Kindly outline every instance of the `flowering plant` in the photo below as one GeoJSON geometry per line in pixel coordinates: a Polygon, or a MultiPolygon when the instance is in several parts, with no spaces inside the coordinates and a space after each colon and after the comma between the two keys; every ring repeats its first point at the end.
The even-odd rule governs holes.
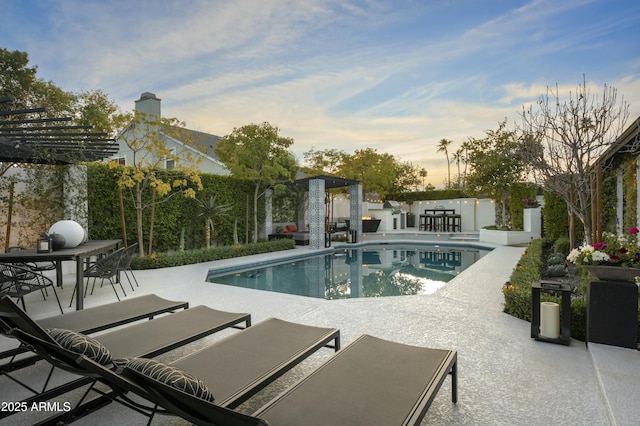
{"type": "Polygon", "coordinates": [[[578,248],[571,251],[567,257],[567,261],[579,265],[604,265],[624,267],[640,267],[640,247],[638,244],[638,234],[640,231],[636,227],[629,229],[629,235],[623,235],[619,236],[612,233],[604,233],[602,242],[591,245],[584,244],[578,248]]]}
{"type": "Polygon", "coordinates": [[[527,197],[529,198],[525,198],[521,201],[524,203],[524,207],[527,208],[536,208],[540,206],[540,205],[536,197],[527,197]]]}

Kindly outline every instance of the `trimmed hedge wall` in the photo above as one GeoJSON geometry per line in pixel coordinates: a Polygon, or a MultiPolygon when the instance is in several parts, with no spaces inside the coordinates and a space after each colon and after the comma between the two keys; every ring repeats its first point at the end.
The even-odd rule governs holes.
{"type": "MultiPolygon", "coordinates": [[[[198,200],[184,198],[180,193],[168,198],[159,199],[156,204],[153,235],[153,250],[159,252],[201,248],[205,246],[205,232],[206,226],[204,218],[198,216],[198,200]]],[[[212,242],[227,245],[233,244],[233,230],[236,225],[239,242],[244,242],[248,223],[249,237],[254,231],[252,227],[252,196],[254,188],[253,182],[230,177],[203,173],[201,178],[204,189],[196,193],[196,198],[206,200],[215,195],[219,204],[232,204],[232,210],[227,214],[214,218],[214,229],[212,235],[212,242]],[[245,220],[248,212],[249,220],[245,220]]],[[[114,239],[123,237],[118,194],[118,169],[110,169],[105,163],[92,163],[88,165],[88,198],[90,239],[114,239]]],[[[135,211],[130,191],[126,189],[122,191],[125,216],[127,243],[135,243],[137,239],[135,211]]],[[[143,211],[145,245],[148,240],[150,208],[143,211]]],[[[259,199],[259,222],[264,220],[264,196],[259,199]]],[[[150,191],[145,196],[145,202],[149,201],[151,196],[150,191]]],[[[174,173],[169,170],[160,173],[174,173]]]]}
{"type": "Polygon", "coordinates": [[[229,246],[217,247],[192,250],[171,253],[153,254],[143,258],[135,257],[132,262],[132,269],[138,270],[145,269],[154,269],[192,264],[259,254],[292,249],[295,249],[295,241],[290,239],[278,239],[271,241],[229,246]]]}
{"type": "Polygon", "coordinates": [[[414,192],[409,192],[394,194],[389,194],[384,199],[402,202],[410,202],[426,200],[434,200],[464,198],[470,197],[469,195],[458,189],[448,189],[446,190],[438,190],[414,192]]]}
{"type": "Polygon", "coordinates": [[[522,200],[529,198],[536,198],[538,188],[535,184],[521,183],[513,183],[509,189],[509,211],[511,219],[511,224],[514,229],[524,229],[524,212],[525,204],[522,200]]]}

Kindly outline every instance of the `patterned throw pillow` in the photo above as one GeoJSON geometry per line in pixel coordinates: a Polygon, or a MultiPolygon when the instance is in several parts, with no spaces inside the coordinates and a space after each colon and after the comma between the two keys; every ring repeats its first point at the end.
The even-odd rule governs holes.
{"type": "Polygon", "coordinates": [[[66,349],[78,354],[83,355],[92,360],[102,365],[106,365],[110,363],[112,359],[110,352],[104,345],[92,338],[83,334],[75,332],[70,330],[53,328],[46,330],[51,337],[61,346],[66,349]]]}
{"type": "Polygon", "coordinates": [[[126,368],[132,371],[161,383],[167,385],[196,397],[210,402],[214,402],[214,396],[202,381],[192,374],[178,368],[152,359],[136,358],[128,358],[130,359],[114,360],[115,365],[126,368]]]}

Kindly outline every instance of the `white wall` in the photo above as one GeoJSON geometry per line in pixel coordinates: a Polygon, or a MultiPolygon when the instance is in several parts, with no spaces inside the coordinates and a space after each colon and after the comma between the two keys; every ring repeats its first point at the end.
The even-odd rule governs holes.
{"type": "MultiPolygon", "coordinates": [[[[492,199],[459,198],[460,199],[438,200],[425,200],[413,202],[411,205],[404,203],[400,203],[404,211],[413,213],[417,216],[424,213],[424,209],[433,209],[440,205],[446,209],[454,209],[456,213],[461,215],[461,231],[477,231],[486,226],[495,225],[495,203],[492,199]]],[[[383,220],[393,219],[393,215],[387,215],[382,208],[382,203],[377,203],[363,202],[363,216],[374,217],[383,220]]],[[[349,200],[345,197],[334,199],[334,217],[341,217],[343,211],[348,213],[343,215],[348,217],[349,200]]],[[[389,230],[393,229],[393,224],[381,223],[380,230],[389,230]]],[[[416,220],[416,228],[419,224],[417,218],[416,220]]]]}

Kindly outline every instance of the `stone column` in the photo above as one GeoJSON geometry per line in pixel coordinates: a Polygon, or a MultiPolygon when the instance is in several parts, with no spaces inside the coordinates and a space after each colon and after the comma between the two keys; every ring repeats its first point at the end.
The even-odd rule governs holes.
{"type": "Polygon", "coordinates": [[[264,238],[266,239],[269,234],[273,234],[273,190],[269,188],[265,192],[265,227],[264,225],[265,233],[264,238]]]}
{"type": "Polygon", "coordinates": [[[324,203],[325,197],[325,184],[324,180],[318,179],[313,179],[309,181],[309,234],[310,249],[320,249],[324,248],[325,240],[325,226],[324,215],[325,207],[324,203]]]}
{"type": "Polygon", "coordinates": [[[350,185],[350,230],[354,230],[357,231],[357,241],[360,242],[362,235],[362,184],[350,185]]]}
{"type": "Polygon", "coordinates": [[[76,221],[88,232],[88,200],[87,167],[82,165],[69,165],[65,167],[65,175],[63,185],[64,207],[64,219],[76,221]]]}

